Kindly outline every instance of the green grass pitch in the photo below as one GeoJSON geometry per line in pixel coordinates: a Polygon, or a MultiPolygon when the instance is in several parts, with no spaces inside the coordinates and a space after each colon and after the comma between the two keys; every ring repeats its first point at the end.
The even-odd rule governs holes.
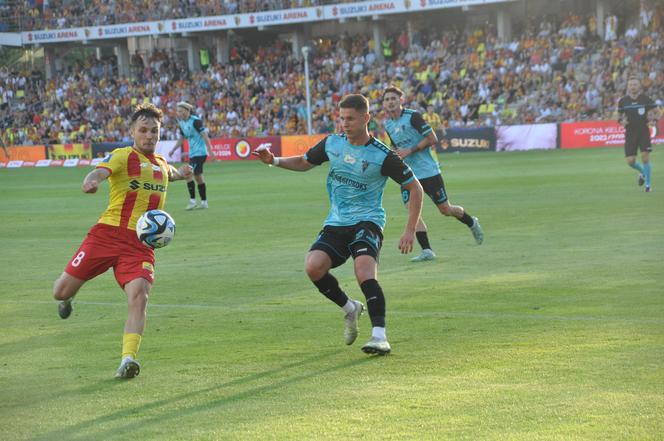
{"type": "MultiPolygon", "coordinates": [[[[157,252],[156,281],[151,294],[146,332],[140,352],[141,376],[127,382],[112,379],[119,361],[126,302],[110,271],[87,284],[77,297],[71,318],[60,320],[50,288],[107,202],[107,185],[96,195],[83,195],[79,186],[88,168],[0,170],[0,281],[0,439],[13,440],[662,440],[664,434],[664,156],[653,153],[654,192],[646,194],[636,184],[636,173],[625,165],[621,149],[442,155],[443,173],[451,200],[481,219],[486,243],[477,247],[465,225],[439,214],[427,199],[423,213],[438,260],[414,265],[396,249],[406,217],[397,186],[389,181],[384,200],[388,219],[378,276],[387,297],[389,338],[394,354],[369,357],[359,350],[371,332],[368,317],[362,316],[360,337],[353,347],[344,346],[342,312],[319,294],[303,272],[303,257],[320,229],[328,208],[325,186],[326,165],[303,174],[268,167],[256,162],[206,164],[210,210],[184,212],[188,196],[183,182],[172,183],[166,208],[177,221],[174,243],[157,252]]],[[[349,264],[334,271],[348,295],[363,300],[349,264]]]]}

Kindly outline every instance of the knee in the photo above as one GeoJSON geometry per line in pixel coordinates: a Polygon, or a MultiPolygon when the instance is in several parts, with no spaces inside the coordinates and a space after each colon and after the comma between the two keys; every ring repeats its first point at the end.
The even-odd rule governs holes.
{"type": "Polygon", "coordinates": [[[312,259],[308,259],[305,263],[305,270],[310,280],[315,281],[320,280],[327,272],[327,268],[323,264],[312,259]]]}
{"type": "Polygon", "coordinates": [[[72,295],[71,290],[63,279],[64,278],[60,277],[54,282],[53,287],[53,295],[54,299],[60,301],[69,299],[72,295]]]}
{"type": "Polygon", "coordinates": [[[60,279],[59,279],[54,282],[53,289],[53,295],[54,299],[59,301],[67,299],[66,298],[65,291],[63,287],[63,285],[60,281],[60,279]]]}
{"type": "Polygon", "coordinates": [[[448,204],[444,204],[439,206],[439,210],[441,213],[442,214],[446,216],[453,216],[454,214],[453,208],[449,205],[448,204]]]}
{"type": "Polygon", "coordinates": [[[128,304],[133,307],[145,308],[147,304],[149,296],[149,292],[146,290],[138,290],[136,291],[127,293],[128,304]]]}
{"type": "Polygon", "coordinates": [[[137,293],[132,296],[133,298],[134,303],[141,304],[147,304],[148,299],[149,297],[149,293],[145,291],[142,291],[137,293]]]}

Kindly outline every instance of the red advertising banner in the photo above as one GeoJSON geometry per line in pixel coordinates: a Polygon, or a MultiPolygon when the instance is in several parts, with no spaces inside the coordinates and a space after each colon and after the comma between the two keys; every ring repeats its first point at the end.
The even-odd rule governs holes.
{"type": "Polygon", "coordinates": [[[305,153],[323,139],[326,135],[319,134],[317,135],[301,135],[285,136],[281,137],[282,141],[282,147],[281,154],[284,156],[294,156],[301,155],[305,153]]]}
{"type": "MultiPolygon", "coordinates": [[[[608,121],[591,121],[568,123],[560,123],[560,145],[562,149],[568,149],[596,147],[617,147],[624,146],[625,137],[624,133],[625,129],[613,119],[608,121]]],[[[660,119],[655,127],[651,127],[651,139],[653,144],[660,144],[664,143],[664,119],[660,119]]]]}
{"type": "Polygon", "coordinates": [[[212,150],[211,154],[215,160],[245,160],[258,159],[250,153],[260,146],[269,147],[272,152],[277,156],[281,156],[281,137],[276,136],[271,137],[253,138],[215,138],[210,140],[212,145],[212,150]]]}
{"type": "Polygon", "coordinates": [[[6,147],[10,157],[6,157],[4,150],[0,148],[0,162],[7,162],[11,160],[17,160],[35,162],[46,158],[46,153],[45,146],[41,145],[36,146],[14,146],[6,147]]]}

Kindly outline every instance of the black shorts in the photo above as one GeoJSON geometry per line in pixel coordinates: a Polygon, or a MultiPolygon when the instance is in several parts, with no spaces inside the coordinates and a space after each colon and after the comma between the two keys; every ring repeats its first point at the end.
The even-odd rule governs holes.
{"type": "MultiPolygon", "coordinates": [[[[442,204],[448,200],[448,197],[445,188],[444,182],[441,174],[439,174],[428,178],[420,179],[423,190],[431,199],[436,205],[442,204]]],[[[407,204],[410,199],[410,194],[409,190],[402,186],[401,188],[403,204],[407,204]]]]}
{"type": "Polygon", "coordinates": [[[207,156],[197,156],[195,157],[190,157],[189,164],[193,169],[193,174],[196,175],[201,175],[203,172],[203,164],[206,162],[207,156]]]}
{"type": "Polygon", "coordinates": [[[352,255],[354,259],[362,255],[368,255],[374,258],[378,262],[379,253],[382,246],[383,237],[381,229],[376,224],[368,221],[349,226],[325,226],[316,239],[309,251],[320,250],[326,253],[332,261],[332,269],[342,265],[352,255]]]}
{"type": "Polygon", "coordinates": [[[636,129],[627,129],[625,132],[625,144],[624,148],[626,157],[632,156],[636,156],[637,151],[646,152],[652,151],[652,147],[649,128],[647,126],[636,129]]]}

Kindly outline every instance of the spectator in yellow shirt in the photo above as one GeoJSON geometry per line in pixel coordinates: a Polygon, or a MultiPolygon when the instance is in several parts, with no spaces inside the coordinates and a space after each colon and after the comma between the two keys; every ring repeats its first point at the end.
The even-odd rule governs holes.
{"type": "Polygon", "coordinates": [[[427,107],[427,113],[423,114],[423,118],[432,129],[435,133],[440,129],[444,130],[444,127],[442,127],[442,121],[439,115],[435,113],[432,104],[427,107]]]}

